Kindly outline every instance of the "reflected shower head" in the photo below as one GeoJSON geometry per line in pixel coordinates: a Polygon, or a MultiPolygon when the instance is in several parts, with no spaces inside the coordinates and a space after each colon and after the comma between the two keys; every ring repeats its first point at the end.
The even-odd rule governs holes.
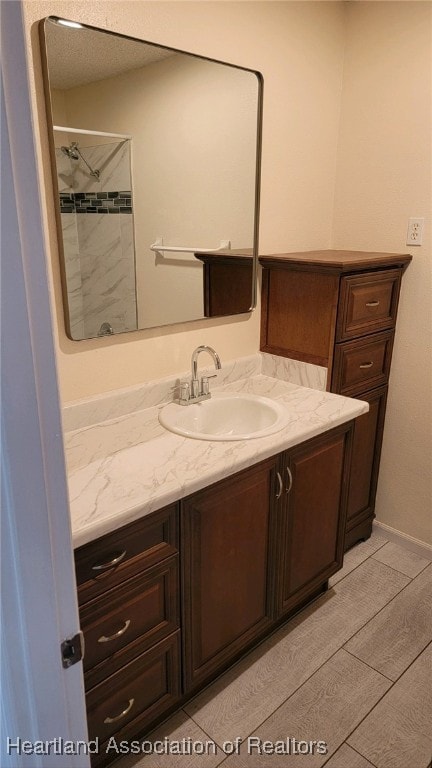
{"type": "Polygon", "coordinates": [[[85,164],[90,171],[90,175],[94,177],[99,180],[100,175],[100,171],[91,167],[87,161],[83,156],[78,146],[77,142],[72,142],[69,147],[61,146],[61,150],[65,155],[71,159],[76,160],[82,159],[85,164]]]}
{"type": "Polygon", "coordinates": [[[71,143],[71,147],[61,146],[61,150],[65,155],[71,159],[78,160],[79,160],[79,154],[76,148],[76,145],[72,144],[71,143]]]}

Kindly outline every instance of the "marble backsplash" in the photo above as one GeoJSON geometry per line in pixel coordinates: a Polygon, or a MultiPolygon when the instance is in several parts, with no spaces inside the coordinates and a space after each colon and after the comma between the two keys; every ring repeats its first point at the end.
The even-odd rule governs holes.
{"type": "Polygon", "coordinates": [[[327,368],[312,364],[267,353],[262,353],[262,373],[267,376],[279,379],[302,386],[322,391],[326,391],[327,373],[327,368]]]}
{"type": "MultiPolygon", "coordinates": [[[[65,432],[72,432],[140,412],[174,400],[178,395],[180,382],[191,378],[190,370],[175,376],[171,376],[65,404],[63,411],[63,424],[65,432]]],[[[318,366],[263,353],[257,353],[253,355],[229,361],[222,361],[222,368],[210,385],[213,389],[261,374],[279,380],[325,392],[327,369],[318,366]]],[[[214,366],[200,366],[199,375],[214,375],[214,366]]],[[[142,413],[139,418],[146,418],[142,413]]]]}

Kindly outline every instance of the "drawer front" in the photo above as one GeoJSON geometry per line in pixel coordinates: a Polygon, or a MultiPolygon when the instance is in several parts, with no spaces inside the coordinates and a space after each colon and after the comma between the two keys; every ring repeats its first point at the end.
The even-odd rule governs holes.
{"type": "Polygon", "coordinates": [[[93,740],[98,737],[101,744],[117,733],[121,732],[130,726],[133,733],[133,722],[137,721],[136,727],[137,731],[149,724],[175,703],[180,694],[179,646],[180,642],[179,632],[176,632],[112,676],[103,683],[93,688],[86,696],[89,739],[93,740]]]}
{"type": "Polygon", "coordinates": [[[346,395],[353,395],[382,385],[387,382],[390,369],[393,340],[393,331],[382,333],[353,342],[348,342],[336,345],[331,391],[346,395]]]}
{"type": "Polygon", "coordinates": [[[145,571],[142,575],[133,578],[101,597],[87,603],[80,611],[80,620],[85,642],[84,669],[86,673],[86,688],[91,687],[155,643],[179,627],[178,555],[161,564],[145,571]]]}
{"type": "Polygon", "coordinates": [[[340,307],[337,326],[337,341],[345,340],[395,327],[397,309],[401,278],[401,271],[396,269],[381,272],[364,274],[360,276],[354,276],[344,277],[341,282],[340,307]]]}
{"type": "Polygon", "coordinates": [[[78,589],[78,598],[81,605],[132,576],[176,553],[178,549],[178,521],[176,505],[172,505],[121,528],[77,549],[75,553],[75,564],[78,589]]]}

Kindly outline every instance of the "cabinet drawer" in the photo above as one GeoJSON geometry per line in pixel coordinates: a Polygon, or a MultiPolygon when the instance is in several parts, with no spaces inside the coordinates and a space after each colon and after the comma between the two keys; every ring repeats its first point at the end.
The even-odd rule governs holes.
{"type": "Polygon", "coordinates": [[[89,739],[93,740],[98,737],[102,744],[115,734],[123,731],[131,725],[131,733],[138,732],[157,718],[176,701],[180,693],[179,647],[179,632],[176,632],[99,685],[93,688],[87,695],[87,714],[89,739]]]}
{"type": "Polygon", "coordinates": [[[78,598],[81,605],[132,576],[176,553],[178,549],[178,522],[176,505],[172,505],[132,523],[77,549],[75,553],[75,564],[78,589],[78,598]]]}
{"type": "Polygon", "coordinates": [[[396,269],[356,276],[343,277],[341,281],[340,306],[337,327],[337,339],[341,341],[394,327],[396,318],[401,276],[401,271],[396,269]]]}
{"type": "Polygon", "coordinates": [[[175,556],[161,564],[153,567],[100,597],[87,603],[80,611],[81,628],[84,633],[85,644],[84,667],[86,674],[86,688],[91,687],[105,677],[178,628],[179,623],[178,576],[178,557],[175,556]]]}
{"type": "Polygon", "coordinates": [[[387,383],[390,368],[393,340],[393,332],[389,331],[354,341],[336,345],[332,383],[332,391],[345,395],[357,394],[387,383]]]}

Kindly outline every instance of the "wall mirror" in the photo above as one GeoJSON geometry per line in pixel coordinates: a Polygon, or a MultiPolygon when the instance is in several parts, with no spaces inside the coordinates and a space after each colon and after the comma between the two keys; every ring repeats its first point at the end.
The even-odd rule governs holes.
{"type": "Polygon", "coordinates": [[[66,331],[70,338],[77,340],[205,318],[248,312],[255,306],[262,92],[262,78],[257,72],[50,16],[41,23],[47,109],[51,139],[51,154],[61,256],[66,331]]]}

